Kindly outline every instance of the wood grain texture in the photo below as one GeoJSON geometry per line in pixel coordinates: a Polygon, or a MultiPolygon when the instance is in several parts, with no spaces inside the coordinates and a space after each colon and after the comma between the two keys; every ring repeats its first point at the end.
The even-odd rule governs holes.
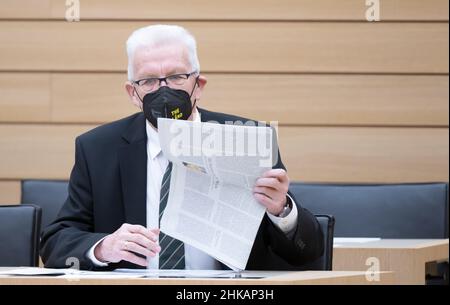
{"type": "Polygon", "coordinates": [[[362,182],[383,183],[423,182],[448,181],[449,142],[448,137],[449,133],[447,128],[430,129],[412,128],[355,128],[339,127],[335,128],[317,127],[307,127],[303,128],[291,127],[281,127],[279,134],[282,157],[293,180],[316,182],[340,182],[344,183],[353,182],[358,183],[362,182]]]}
{"type": "Polygon", "coordinates": [[[20,203],[21,189],[21,185],[20,181],[8,181],[0,180],[0,206],[3,205],[7,205],[18,204],[20,203]]]}
{"type": "Polygon", "coordinates": [[[0,122],[48,122],[50,118],[51,109],[50,94],[51,96],[50,81],[50,75],[45,73],[0,73],[0,122]]]}
{"type": "MultiPolygon", "coordinates": [[[[132,0],[124,1],[91,0],[80,2],[80,19],[105,19],[188,20],[357,20],[361,21],[365,20],[365,12],[368,7],[364,1],[356,0],[337,1],[329,0],[257,0],[244,1],[234,0],[222,1],[192,0],[188,2],[179,0],[175,0],[163,2],[154,0],[132,0]]],[[[380,8],[380,16],[382,21],[397,20],[418,20],[425,21],[448,20],[448,0],[391,0],[382,2],[380,8]]],[[[74,7],[61,0],[3,0],[0,9],[0,18],[23,18],[64,19],[67,8],[74,7]]]]}
{"type": "Polygon", "coordinates": [[[94,73],[90,74],[86,73],[71,73],[67,74],[55,73],[52,76],[52,91],[51,93],[53,102],[51,114],[51,122],[75,122],[90,123],[107,122],[119,119],[139,111],[129,100],[124,87],[126,76],[124,73],[114,74],[94,73]]]}
{"type": "MultiPolygon", "coordinates": [[[[359,126],[363,125],[392,126],[448,126],[449,118],[449,105],[448,76],[386,75],[316,75],[206,74],[208,84],[198,105],[210,110],[234,114],[255,119],[269,121],[277,121],[281,124],[300,125],[332,125],[359,126]]],[[[124,73],[17,73],[5,72],[0,74],[0,122],[24,122],[87,123],[109,122],[126,116],[139,110],[130,103],[123,87],[126,77],[124,73]]]]}
{"type": "Polygon", "coordinates": [[[66,126],[22,124],[18,125],[0,125],[0,157],[0,178],[13,178],[17,179],[30,178],[57,178],[68,179],[74,158],[74,143],[75,137],[93,127],[94,126],[84,126],[68,125],[66,126]]]}
{"type": "Polygon", "coordinates": [[[197,39],[201,67],[209,81],[199,105],[210,110],[236,114],[255,119],[279,122],[282,154],[292,180],[316,182],[409,182],[448,181],[449,60],[448,0],[388,0],[381,3],[381,22],[365,22],[366,5],[364,0],[307,0],[213,1],[203,0],[158,2],[154,0],[109,1],[105,0],[81,1],[80,22],[65,22],[66,2],[58,0],[3,0],[0,9],[0,152],[0,179],[9,183],[3,185],[7,199],[15,199],[16,182],[24,178],[67,179],[73,163],[74,137],[100,123],[112,121],[135,112],[123,89],[127,62],[124,43],[133,30],[153,23],[175,23],[186,27],[197,39]]]}
{"type": "MultiPolygon", "coordinates": [[[[208,72],[250,72],[379,73],[448,73],[448,23],[357,23],[309,22],[303,23],[287,22],[183,22],[179,24],[193,32],[197,39],[202,70],[208,72]]],[[[124,47],[125,42],[132,31],[148,24],[148,22],[100,22],[92,21],[78,22],[48,21],[0,21],[0,70],[23,71],[125,71],[127,62],[124,47]]]]}
{"type": "Polygon", "coordinates": [[[368,270],[367,262],[374,263],[373,258],[378,258],[378,267],[382,270],[393,271],[395,275],[396,283],[394,284],[425,285],[425,264],[429,262],[449,260],[449,239],[430,239],[426,240],[414,239],[380,239],[382,240],[360,243],[343,243],[335,246],[333,256],[333,270],[368,270]]]}
{"type": "MultiPolygon", "coordinates": [[[[287,168],[291,179],[312,182],[411,182],[448,181],[449,137],[448,128],[376,128],[354,127],[280,127],[279,132],[279,140],[283,161],[287,168]]],[[[0,178],[7,179],[37,178],[68,179],[74,158],[74,137],[95,126],[92,125],[15,125],[1,124],[0,129],[0,178]]]]}
{"type": "MultiPolygon", "coordinates": [[[[98,277],[93,276],[81,278],[67,277],[21,276],[0,276],[0,285],[220,285],[224,286],[229,285],[365,285],[369,284],[374,285],[392,285],[394,282],[395,274],[391,272],[374,272],[380,277],[380,281],[376,282],[370,282],[366,280],[366,276],[364,271],[304,271],[300,272],[290,271],[286,271],[276,275],[271,275],[270,272],[263,271],[261,272],[249,271],[249,278],[203,278],[199,277],[193,278],[176,278],[172,277],[150,278],[129,278],[125,279],[98,277]],[[262,275],[262,278],[254,278],[262,275]]],[[[0,267],[0,271],[8,271],[18,267],[0,267]]]]}

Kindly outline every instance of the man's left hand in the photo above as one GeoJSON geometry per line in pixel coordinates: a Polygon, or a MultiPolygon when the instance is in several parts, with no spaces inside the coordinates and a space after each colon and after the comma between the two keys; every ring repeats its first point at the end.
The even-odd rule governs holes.
{"type": "Polygon", "coordinates": [[[282,213],[286,204],[287,198],[287,194],[289,186],[289,179],[287,173],[284,169],[272,169],[267,171],[257,180],[253,189],[254,195],[257,201],[261,204],[266,207],[268,212],[273,215],[277,216],[282,213]]]}

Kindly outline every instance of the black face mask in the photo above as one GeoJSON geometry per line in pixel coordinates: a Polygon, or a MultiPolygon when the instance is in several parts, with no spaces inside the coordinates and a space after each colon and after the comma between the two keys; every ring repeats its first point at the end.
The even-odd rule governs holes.
{"type": "MultiPolygon", "coordinates": [[[[159,117],[166,118],[186,120],[190,117],[193,107],[191,103],[191,97],[185,90],[173,89],[167,86],[162,86],[157,90],[145,95],[143,101],[143,111],[146,118],[156,129],[157,127],[157,120],[159,117]]],[[[192,91],[194,91],[195,85],[192,91]]]]}

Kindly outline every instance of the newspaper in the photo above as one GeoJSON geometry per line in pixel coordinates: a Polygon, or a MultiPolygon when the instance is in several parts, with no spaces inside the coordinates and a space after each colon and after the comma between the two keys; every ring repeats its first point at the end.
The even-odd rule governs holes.
{"type": "Polygon", "coordinates": [[[271,168],[274,160],[273,155],[278,156],[272,129],[268,127],[229,125],[158,118],[158,131],[163,154],[173,163],[168,202],[161,220],[161,231],[201,250],[220,261],[234,270],[244,270],[248,260],[255,238],[266,209],[254,199],[252,190],[256,180],[266,171],[271,168]]]}

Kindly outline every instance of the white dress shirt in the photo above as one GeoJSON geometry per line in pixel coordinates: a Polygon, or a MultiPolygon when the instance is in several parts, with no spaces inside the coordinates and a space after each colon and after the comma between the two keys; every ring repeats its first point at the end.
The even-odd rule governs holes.
{"type": "MultiPolygon", "coordinates": [[[[148,228],[159,228],[159,213],[160,189],[163,176],[168,165],[168,161],[163,154],[161,150],[158,134],[148,121],[146,121],[147,145],[147,178],[146,201],[146,219],[148,228]]],[[[215,259],[204,252],[185,243],[185,269],[215,270],[221,269],[220,263],[215,259]]],[[[286,211],[284,217],[277,217],[267,212],[268,215],[272,222],[280,228],[286,234],[294,230],[297,225],[297,207],[291,197],[292,204],[292,210],[286,211]]],[[[95,245],[91,247],[87,254],[88,258],[97,266],[107,266],[107,263],[100,262],[94,255],[94,248],[103,240],[99,240],[95,245]]],[[[157,256],[148,259],[148,269],[159,269],[159,256],[157,256]]],[[[200,113],[195,109],[193,115],[193,121],[200,122],[200,113]]]]}

